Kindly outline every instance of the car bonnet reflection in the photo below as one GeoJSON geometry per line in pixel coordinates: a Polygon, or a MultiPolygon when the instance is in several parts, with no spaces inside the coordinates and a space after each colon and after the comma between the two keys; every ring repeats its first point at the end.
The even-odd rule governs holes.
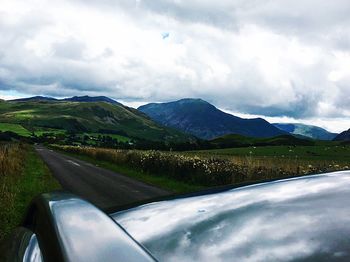
{"type": "MultiPolygon", "coordinates": [[[[52,200],[49,203],[57,229],[59,240],[62,244],[65,260],[77,262],[82,261],[138,261],[154,261],[142,247],[127,235],[123,229],[119,226],[104,213],[92,205],[76,197],[65,197],[64,199],[52,200]]],[[[65,195],[58,195],[63,198],[65,195]]]]}
{"type": "Polygon", "coordinates": [[[350,195],[350,171],[339,172],[278,181],[238,188],[221,193],[153,203],[122,212],[113,214],[112,217],[120,224],[137,240],[149,249],[153,255],[161,261],[297,261],[350,261],[350,209],[349,205],[350,195]]]}

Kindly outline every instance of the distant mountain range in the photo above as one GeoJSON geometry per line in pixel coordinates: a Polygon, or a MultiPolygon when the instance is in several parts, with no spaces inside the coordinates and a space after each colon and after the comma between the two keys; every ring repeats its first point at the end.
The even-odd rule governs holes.
{"type": "Polygon", "coordinates": [[[334,138],[334,141],[350,141],[350,129],[347,130],[342,132],[334,138]]]}
{"type": "MultiPolygon", "coordinates": [[[[290,123],[286,124],[277,123],[272,124],[261,118],[245,119],[223,112],[211,104],[201,99],[182,99],[177,101],[165,103],[152,103],[142,106],[137,109],[127,107],[116,101],[105,96],[76,96],[69,98],[59,99],[42,96],[33,96],[35,97],[23,98],[8,101],[0,100],[0,122],[20,124],[30,129],[39,127],[46,128],[62,129],[74,132],[90,132],[120,134],[130,137],[158,141],[193,141],[194,136],[208,140],[232,134],[248,137],[265,138],[291,134],[300,138],[308,138],[324,140],[344,140],[349,139],[349,130],[338,135],[316,126],[290,123]]],[[[239,140],[239,136],[230,136],[219,139],[220,143],[224,141],[234,143],[239,140]]],[[[288,141],[292,140],[288,137],[288,141]]]]}
{"type": "Polygon", "coordinates": [[[21,102],[52,102],[56,101],[85,102],[106,102],[108,103],[121,105],[122,104],[108,97],[104,96],[93,96],[95,97],[87,96],[76,96],[68,98],[61,99],[51,98],[53,97],[38,96],[34,96],[34,97],[15,99],[10,101],[21,102]]]}
{"type": "Polygon", "coordinates": [[[27,98],[22,98],[10,100],[8,101],[13,102],[42,102],[40,101],[44,102],[48,102],[59,101],[58,99],[50,97],[40,96],[36,96],[27,98]]]}
{"type": "Polygon", "coordinates": [[[320,127],[315,126],[311,125],[307,125],[299,123],[274,123],[273,125],[282,130],[291,134],[296,135],[302,136],[314,139],[321,140],[332,140],[339,134],[335,133],[332,133],[320,127]]]}
{"type": "Polygon", "coordinates": [[[245,119],[223,112],[211,104],[201,99],[180,99],[182,100],[165,103],[152,103],[138,107],[138,109],[149,116],[150,118],[159,123],[168,127],[172,127],[182,131],[196,136],[203,139],[211,139],[229,134],[237,134],[252,137],[271,137],[286,134],[286,132],[277,128],[262,118],[249,119],[245,119]]]}

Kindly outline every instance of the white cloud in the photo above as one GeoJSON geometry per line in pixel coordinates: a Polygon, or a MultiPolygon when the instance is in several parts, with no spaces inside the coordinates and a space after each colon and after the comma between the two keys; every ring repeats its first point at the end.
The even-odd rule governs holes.
{"type": "Polygon", "coordinates": [[[127,101],[166,101],[186,97],[200,97],[220,107],[244,113],[271,116],[287,116],[302,119],[323,119],[327,118],[350,119],[349,61],[350,51],[350,17],[350,2],[341,0],[321,3],[315,0],[301,1],[270,1],[266,2],[246,1],[183,1],[179,0],[99,1],[88,1],[2,0],[0,7],[0,90],[16,90],[17,92],[58,96],[67,96],[80,94],[105,95],[127,101]]]}

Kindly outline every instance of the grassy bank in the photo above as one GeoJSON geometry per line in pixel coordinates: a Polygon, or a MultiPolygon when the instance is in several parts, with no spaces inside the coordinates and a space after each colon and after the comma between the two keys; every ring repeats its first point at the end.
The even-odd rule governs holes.
{"type": "Polygon", "coordinates": [[[182,153],[176,152],[145,151],[137,150],[118,150],[87,147],[61,146],[57,146],[58,149],[71,153],[89,158],[95,161],[102,161],[104,166],[111,169],[114,165],[119,167],[118,172],[125,173],[120,167],[130,170],[136,170],[135,172],[148,175],[154,179],[160,179],[160,187],[163,182],[161,179],[176,181],[192,185],[207,187],[208,186],[216,186],[271,179],[320,173],[340,170],[349,169],[348,148],[336,148],[332,149],[322,148],[324,151],[331,150],[339,154],[316,153],[320,148],[306,147],[287,147],[282,148],[278,147],[250,148],[238,149],[236,150],[241,151],[239,155],[229,155],[237,149],[234,149],[229,149],[232,151],[217,151],[219,150],[196,152],[186,152],[182,153]],[[300,157],[295,157],[296,153],[300,157]]]}
{"type": "Polygon", "coordinates": [[[28,205],[33,198],[40,193],[54,190],[59,188],[59,184],[51,175],[48,169],[32,147],[28,145],[18,144],[0,144],[0,174],[1,172],[0,183],[1,186],[0,191],[0,240],[14,228],[19,224],[23,216],[28,205]]]}

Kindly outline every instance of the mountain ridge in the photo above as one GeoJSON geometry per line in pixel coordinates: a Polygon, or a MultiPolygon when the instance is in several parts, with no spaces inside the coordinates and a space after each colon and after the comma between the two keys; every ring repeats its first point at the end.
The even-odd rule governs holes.
{"type": "Polygon", "coordinates": [[[12,102],[56,102],[54,101],[61,102],[106,102],[108,103],[122,105],[122,104],[113,99],[110,98],[106,96],[91,96],[85,95],[83,96],[76,96],[60,99],[55,98],[51,97],[41,96],[35,96],[26,98],[22,98],[10,100],[8,101],[12,102]]]}

